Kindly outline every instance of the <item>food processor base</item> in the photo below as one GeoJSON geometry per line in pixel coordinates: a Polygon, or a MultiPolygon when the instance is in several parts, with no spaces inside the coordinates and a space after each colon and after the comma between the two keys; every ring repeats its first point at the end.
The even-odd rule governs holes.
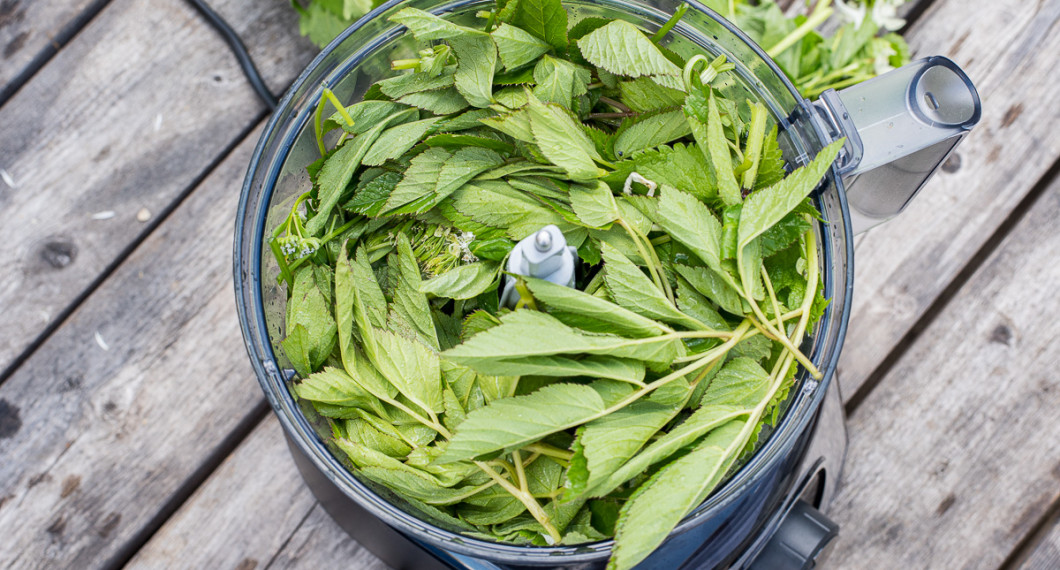
{"type": "MultiPolygon", "coordinates": [[[[727,568],[757,570],[800,570],[820,567],[838,535],[838,527],[822,514],[831,502],[844,463],[847,441],[842,401],[836,380],[829,387],[801,460],[794,471],[797,475],[779,507],[750,537],[741,540],[742,544],[731,550],[715,544],[706,544],[681,561],[666,556],[666,544],[642,564],[643,568],[683,568],[688,569],[727,568]]],[[[350,536],[390,566],[398,570],[523,570],[531,566],[502,565],[442,550],[413,539],[393,529],[345,495],[287,438],[295,462],[306,483],[325,510],[350,536]]],[[[589,570],[604,565],[590,563],[566,568],[570,570],[589,570]]]]}

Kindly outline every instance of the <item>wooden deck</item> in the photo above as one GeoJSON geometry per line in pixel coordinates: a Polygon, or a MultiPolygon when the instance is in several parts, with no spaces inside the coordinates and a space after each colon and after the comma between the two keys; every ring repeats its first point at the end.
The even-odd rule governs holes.
{"type": "MultiPolygon", "coordinates": [[[[178,0],[0,0],[0,264],[5,270],[0,296],[0,567],[383,568],[383,564],[339,530],[301,483],[247,361],[236,319],[230,268],[234,211],[248,159],[267,115],[220,38],[186,3],[178,0]]],[[[841,525],[841,541],[831,560],[834,568],[1060,568],[1060,300],[1060,161],[1060,58],[1060,0],[924,0],[914,9],[908,37],[917,55],[949,55],[973,77],[983,98],[984,121],[903,216],[858,238],[855,309],[840,369],[851,433],[847,470],[831,514],[841,525]]],[[[238,30],[274,92],[282,91],[316,53],[300,36],[288,0],[211,0],[211,4],[238,30]]]]}

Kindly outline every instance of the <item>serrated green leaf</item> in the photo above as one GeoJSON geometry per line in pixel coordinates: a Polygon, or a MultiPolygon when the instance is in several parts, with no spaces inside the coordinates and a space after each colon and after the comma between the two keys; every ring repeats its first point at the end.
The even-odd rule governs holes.
{"type": "Polygon", "coordinates": [[[730,327],[723,317],[713,307],[710,300],[692,287],[682,276],[677,281],[676,301],[679,309],[684,313],[698,320],[708,327],[715,330],[728,330],[730,327]]]}
{"type": "Polygon", "coordinates": [[[718,305],[724,310],[735,315],[744,315],[743,303],[734,282],[731,277],[727,277],[727,273],[719,273],[705,267],[693,267],[675,264],[674,269],[683,277],[688,280],[689,284],[700,293],[718,305]]]}
{"type": "Polygon", "coordinates": [[[460,300],[474,298],[496,285],[500,263],[491,261],[481,261],[455,267],[422,283],[419,291],[435,296],[460,300]]]}
{"type": "Polygon", "coordinates": [[[587,93],[587,86],[591,79],[591,72],[587,69],[562,59],[555,58],[546,55],[540,59],[534,68],[534,80],[537,84],[533,91],[535,96],[543,102],[559,104],[570,111],[573,107],[574,98],[587,93]]]}
{"type": "Polygon", "coordinates": [[[587,61],[614,74],[630,77],[653,76],[668,76],[679,77],[681,69],[664,56],[658,47],[634,25],[623,20],[615,20],[581,38],[577,43],[582,54],[587,61]]]}
{"type": "Polygon", "coordinates": [[[742,447],[739,439],[742,434],[743,422],[733,421],[712,433],[690,453],[663,468],[638,490],[622,509],[616,529],[616,542],[609,564],[609,569],[620,570],[632,568],[650,554],[666,537],[669,533],[720,481],[736,458],[734,452],[742,447]]]}
{"type": "Polygon", "coordinates": [[[604,279],[611,298],[619,305],[633,312],[648,318],[660,320],[692,328],[698,327],[699,323],[677,310],[654,284],[638,267],[619,251],[607,243],[603,243],[601,248],[604,261],[604,279]]]}
{"type": "Polygon", "coordinates": [[[740,220],[738,239],[739,246],[743,248],[755,238],[777,223],[802,202],[818,185],[833,163],[846,139],[841,139],[822,149],[809,165],[798,169],[773,186],[752,193],[745,201],[740,220]]]}
{"type": "Polygon", "coordinates": [[[565,49],[567,45],[567,14],[559,0],[519,0],[511,21],[512,24],[526,31],[547,43],[557,50],[565,49]]]}
{"type": "Polygon", "coordinates": [[[309,353],[310,347],[309,335],[306,329],[303,325],[287,326],[287,335],[280,344],[285,354],[295,370],[300,376],[305,377],[311,373],[314,367],[312,360],[309,353]]]}
{"type": "Polygon", "coordinates": [[[497,48],[490,36],[481,31],[474,34],[465,34],[451,38],[449,42],[458,61],[458,66],[454,78],[455,87],[466,100],[474,107],[483,108],[493,103],[492,87],[497,58],[497,48]]]}
{"type": "Polygon", "coordinates": [[[316,370],[328,356],[337,341],[337,326],[332,314],[329,300],[318,286],[312,266],[304,266],[296,271],[294,283],[286,309],[286,326],[290,331],[302,326],[305,336],[291,342],[295,358],[308,355],[307,370],[316,370]]]}
{"type": "Polygon", "coordinates": [[[639,338],[662,335],[671,332],[667,327],[611,302],[576,289],[533,278],[526,278],[527,285],[536,300],[545,304],[550,314],[569,325],[593,332],[606,332],[639,338]]]}
{"type": "Polygon", "coordinates": [[[579,125],[563,108],[553,104],[544,104],[531,97],[528,108],[531,130],[538,146],[546,158],[552,163],[565,169],[572,180],[592,180],[606,173],[595,165],[594,160],[602,160],[592,142],[582,130],[579,125]]]}
{"type": "Polygon", "coordinates": [[[395,187],[399,184],[403,177],[400,172],[387,171],[372,179],[366,184],[356,190],[354,196],[343,207],[349,211],[371,217],[376,217],[385,205],[395,187]]]}
{"type": "Polygon", "coordinates": [[[387,19],[391,21],[406,26],[416,39],[422,41],[445,40],[466,35],[485,34],[481,31],[459,25],[419,9],[411,8],[404,8],[387,19]]]}
{"type": "MultiPolygon", "coordinates": [[[[537,200],[512,188],[509,184],[501,181],[482,181],[468,184],[452,195],[452,207],[460,214],[486,227],[504,229],[507,236],[514,240],[520,240],[537,231],[544,225],[555,224],[562,230],[570,227],[558,213],[544,206],[537,200]]],[[[468,229],[480,235],[480,229],[468,229]]]]}
{"type": "Polygon", "coordinates": [[[622,102],[635,112],[642,113],[682,105],[685,100],[685,93],[678,90],[662,86],[647,77],[641,77],[630,81],[623,81],[618,84],[622,97],[622,102]]]}
{"type": "Polygon", "coordinates": [[[473,367],[480,373],[494,375],[565,377],[581,376],[613,380],[640,385],[644,379],[646,371],[644,363],[636,360],[603,356],[590,356],[577,358],[562,356],[534,356],[508,360],[493,360],[476,362],[473,367]]]}
{"type": "Polygon", "coordinates": [[[687,247],[714,271],[721,271],[720,244],[722,236],[722,226],[707,206],[691,195],[670,187],[661,188],[656,222],[677,241],[687,247]]]}
{"type": "Polygon", "coordinates": [[[717,193],[712,172],[702,152],[693,144],[675,143],[672,147],[664,145],[638,153],[630,159],[616,164],[616,171],[605,178],[611,184],[622,184],[631,172],[636,172],[659,185],[667,184],[684,192],[691,194],[701,201],[708,203],[717,199],[717,193]]]}
{"type": "Polygon", "coordinates": [[[360,417],[355,417],[345,422],[345,438],[358,442],[367,447],[394,458],[405,458],[412,448],[406,443],[400,439],[400,434],[385,422],[372,423],[360,417]],[[388,432],[380,431],[380,426],[386,426],[390,428],[388,432]]]}
{"type": "Polygon", "coordinates": [[[383,131],[377,140],[361,161],[365,165],[373,166],[382,165],[385,161],[398,158],[418,143],[429,130],[442,118],[440,116],[402,124],[383,131]]]}
{"type": "MultiPolygon", "coordinates": [[[[363,101],[346,107],[346,112],[353,121],[352,126],[337,111],[324,121],[322,127],[325,133],[338,128],[350,134],[359,135],[375,127],[382,121],[394,114],[409,108],[405,105],[389,101],[363,101]]],[[[410,120],[415,118],[410,115],[410,120]]]]}
{"type": "Polygon", "coordinates": [[[371,341],[364,344],[369,358],[377,370],[403,395],[422,409],[438,413],[444,411],[438,356],[423,344],[403,337],[386,330],[375,329],[371,331],[371,341]]]}
{"type": "Polygon", "coordinates": [[[412,330],[416,337],[435,350],[439,350],[439,342],[427,297],[421,292],[421,271],[408,238],[405,234],[401,233],[395,237],[396,254],[391,254],[391,274],[397,276],[397,284],[394,288],[392,308],[412,330]]]}
{"type": "Polygon", "coordinates": [[[341,247],[335,270],[335,312],[338,340],[341,359],[345,368],[351,371],[354,367],[353,324],[353,307],[356,294],[356,286],[354,282],[352,263],[348,258],[347,245],[344,241],[341,247]]]}
{"type": "Polygon", "coordinates": [[[298,398],[314,402],[319,402],[336,406],[360,408],[378,414],[385,413],[378,399],[365,390],[343,371],[335,368],[325,367],[325,369],[308,376],[291,388],[298,398]]]}
{"type": "Polygon", "coordinates": [[[453,86],[454,80],[455,66],[448,66],[440,75],[432,76],[426,73],[420,73],[412,72],[379,81],[375,84],[379,87],[382,93],[393,99],[397,99],[413,93],[442,89],[453,86]]]}
{"type": "Polygon", "coordinates": [[[397,101],[401,103],[423,109],[437,115],[446,115],[458,112],[468,107],[469,103],[455,87],[411,93],[402,97],[397,101]]]}
{"type": "Polygon", "coordinates": [[[551,49],[550,45],[544,41],[520,28],[502,22],[494,31],[490,33],[497,47],[501,61],[506,69],[512,70],[532,62],[536,60],[551,49]]]}
{"type": "Polygon", "coordinates": [[[402,181],[394,188],[383,212],[397,214],[423,212],[429,209],[458,189],[467,182],[479,174],[501,165],[504,161],[496,152],[487,149],[470,147],[460,149],[453,153],[443,148],[436,147],[429,149],[412,159],[402,181]]]}
{"type": "MultiPolygon", "coordinates": [[[[510,154],[514,152],[514,148],[511,144],[495,138],[470,134],[453,134],[445,133],[432,136],[423,141],[428,147],[441,147],[451,149],[456,149],[464,147],[477,147],[490,149],[505,154],[510,154]]],[[[483,130],[484,134],[490,132],[483,130]]]]}
{"type": "Polygon", "coordinates": [[[655,147],[689,135],[691,130],[682,110],[680,108],[667,111],[652,113],[625,120],[615,136],[613,147],[616,156],[621,157],[629,156],[638,151],[655,147]]]}
{"type": "Polygon", "coordinates": [[[571,186],[569,194],[570,202],[575,214],[581,222],[590,227],[599,228],[606,226],[618,219],[620,214],[610,187],[602,181],[590,186],[576,184],[571,186]]]}
{"type": "MultiPolygon", "coordinates": [[[[735,177],[732,161],[727,141],[725,137],[721,117],[712,92],[709,101],[709,119],[706,125],[706,146],[714,171],[719,190],[719,194],[726,205],[739,204],[742,200],[740,189],[735,177]]],[[[690,117],[689,121],[695,130],[697,119],[690,117]]],[[[703,143],[697,139],[702,149],[703,143]]]]}
{"type": "MultiPolygon", "coordinates": [[[[528,395],[495,400],[485,407],[470,412],[439,459],[440,464],[470,459],[499,450],[509,451],[539,440],[553,433],[584,423],[604,413],[606,406],[599,394],[589,386],[574,384],[552,384],[528,395]]],[[[480,338],[488,332],[474,338],[480,338]]]]}
{"type": "Polygon", "coordinates": [[[739,407],[751,408],[759,404],[768,393],[770,388],[770,374],[751,358],[743,357],[738,357],[726,363],[713,379],[703,396],[701,406],[728,405],[739,407]]]}
{"type": "Polygon", "coordinates": [[[495,117],[485,118],[481,120],[482,123],[498,131],[518,140],[529,142],[533,142],[535,138],[530,125],[530,115],[527,109],[521,109],[495,117]]]}
{"type": "Polygon", "coordinates": [[[528,310],[518,310],[501,317],[501,324],[474,336],[463,343],[443,353],[444,357],[456,363],[475,368],[479,362],[510,361],[525,357],[560,355],[600,355],[638,359],[648,362],[669,364],[683,348],[678,339],[671,336],[650,337],[633,339],[612,335],[582,333],[567,326],[557,319],[547,314],[528,310]]]}

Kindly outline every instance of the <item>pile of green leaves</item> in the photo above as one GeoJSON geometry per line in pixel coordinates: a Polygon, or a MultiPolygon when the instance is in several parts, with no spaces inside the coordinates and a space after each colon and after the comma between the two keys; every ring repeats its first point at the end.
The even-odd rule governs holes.
{"type": "Polygon", "coordinates": [[[307,168],[313,186],[296,199],[270,242],[288,292],[283,350],[300,377],[291,390],[326,425],[328,441],[358,476],[416,516],[469,537],[525,545],[575,544],[616,537],[610,566],[627,569],[642,560],[754,450],[760,435],[778,420],[799,366],[820,375],[798,348],[823,312],[811,194],[830,167],[842,142],[828,146],[808,165],[788,173],[766,107],[744,98],[725,60],[676,53],[660,45],[684,10],[651,37],[626,21],[588,18],[572,23],[558,0],[510,0],[480,14],[481,26],[463,26],[414,9],[401,10],[390,19],[407,27],[424,49],[393,64],[406,71],[373,84],[362,101],[345,108],[325,89],[314,123],[322,158],[307,168]],[[514,244],[550,223],[559,227],[581,260],[575,289],[501,271],[514,244]],[[514,311],[497,304],[502,279],[514,279],[520,299],[514,311]]]}
{"type": "MultiPolygon", "coordinates": [[[[817,0],[809,14],[787,17],[774,0],[703,0],[706,5],[737,25],[770,54],[805,97],[813,97],[830,88],[841,89],[872,78],[909,62],[909,49],[904,39],[897,33],[880,34],[895,18],[877,15],[882,7],[890,8],[889,15],[902,0],[837,0],[845,23],[828,35],[819,31],[834,13],[830,0],[817,0]]],[[[383,0],[309,0],[305,8],[296,0],[290,0],[300,15],[300,32],[322,48],[356,20],[381,4],[383,0]]]]}

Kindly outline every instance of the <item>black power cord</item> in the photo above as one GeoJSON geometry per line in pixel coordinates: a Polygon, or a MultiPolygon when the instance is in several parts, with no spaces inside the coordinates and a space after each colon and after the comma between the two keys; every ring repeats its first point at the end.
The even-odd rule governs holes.
{"type": "Polygon", "coordinates": [[[270,110],[274,112],[278,103],[277,98],[271,93],[253,62],[247,50],[237,33],[221,16],[202,0],[187,0],[222,36],[236,57],[240,66],[252,87],[270,110]]]}

